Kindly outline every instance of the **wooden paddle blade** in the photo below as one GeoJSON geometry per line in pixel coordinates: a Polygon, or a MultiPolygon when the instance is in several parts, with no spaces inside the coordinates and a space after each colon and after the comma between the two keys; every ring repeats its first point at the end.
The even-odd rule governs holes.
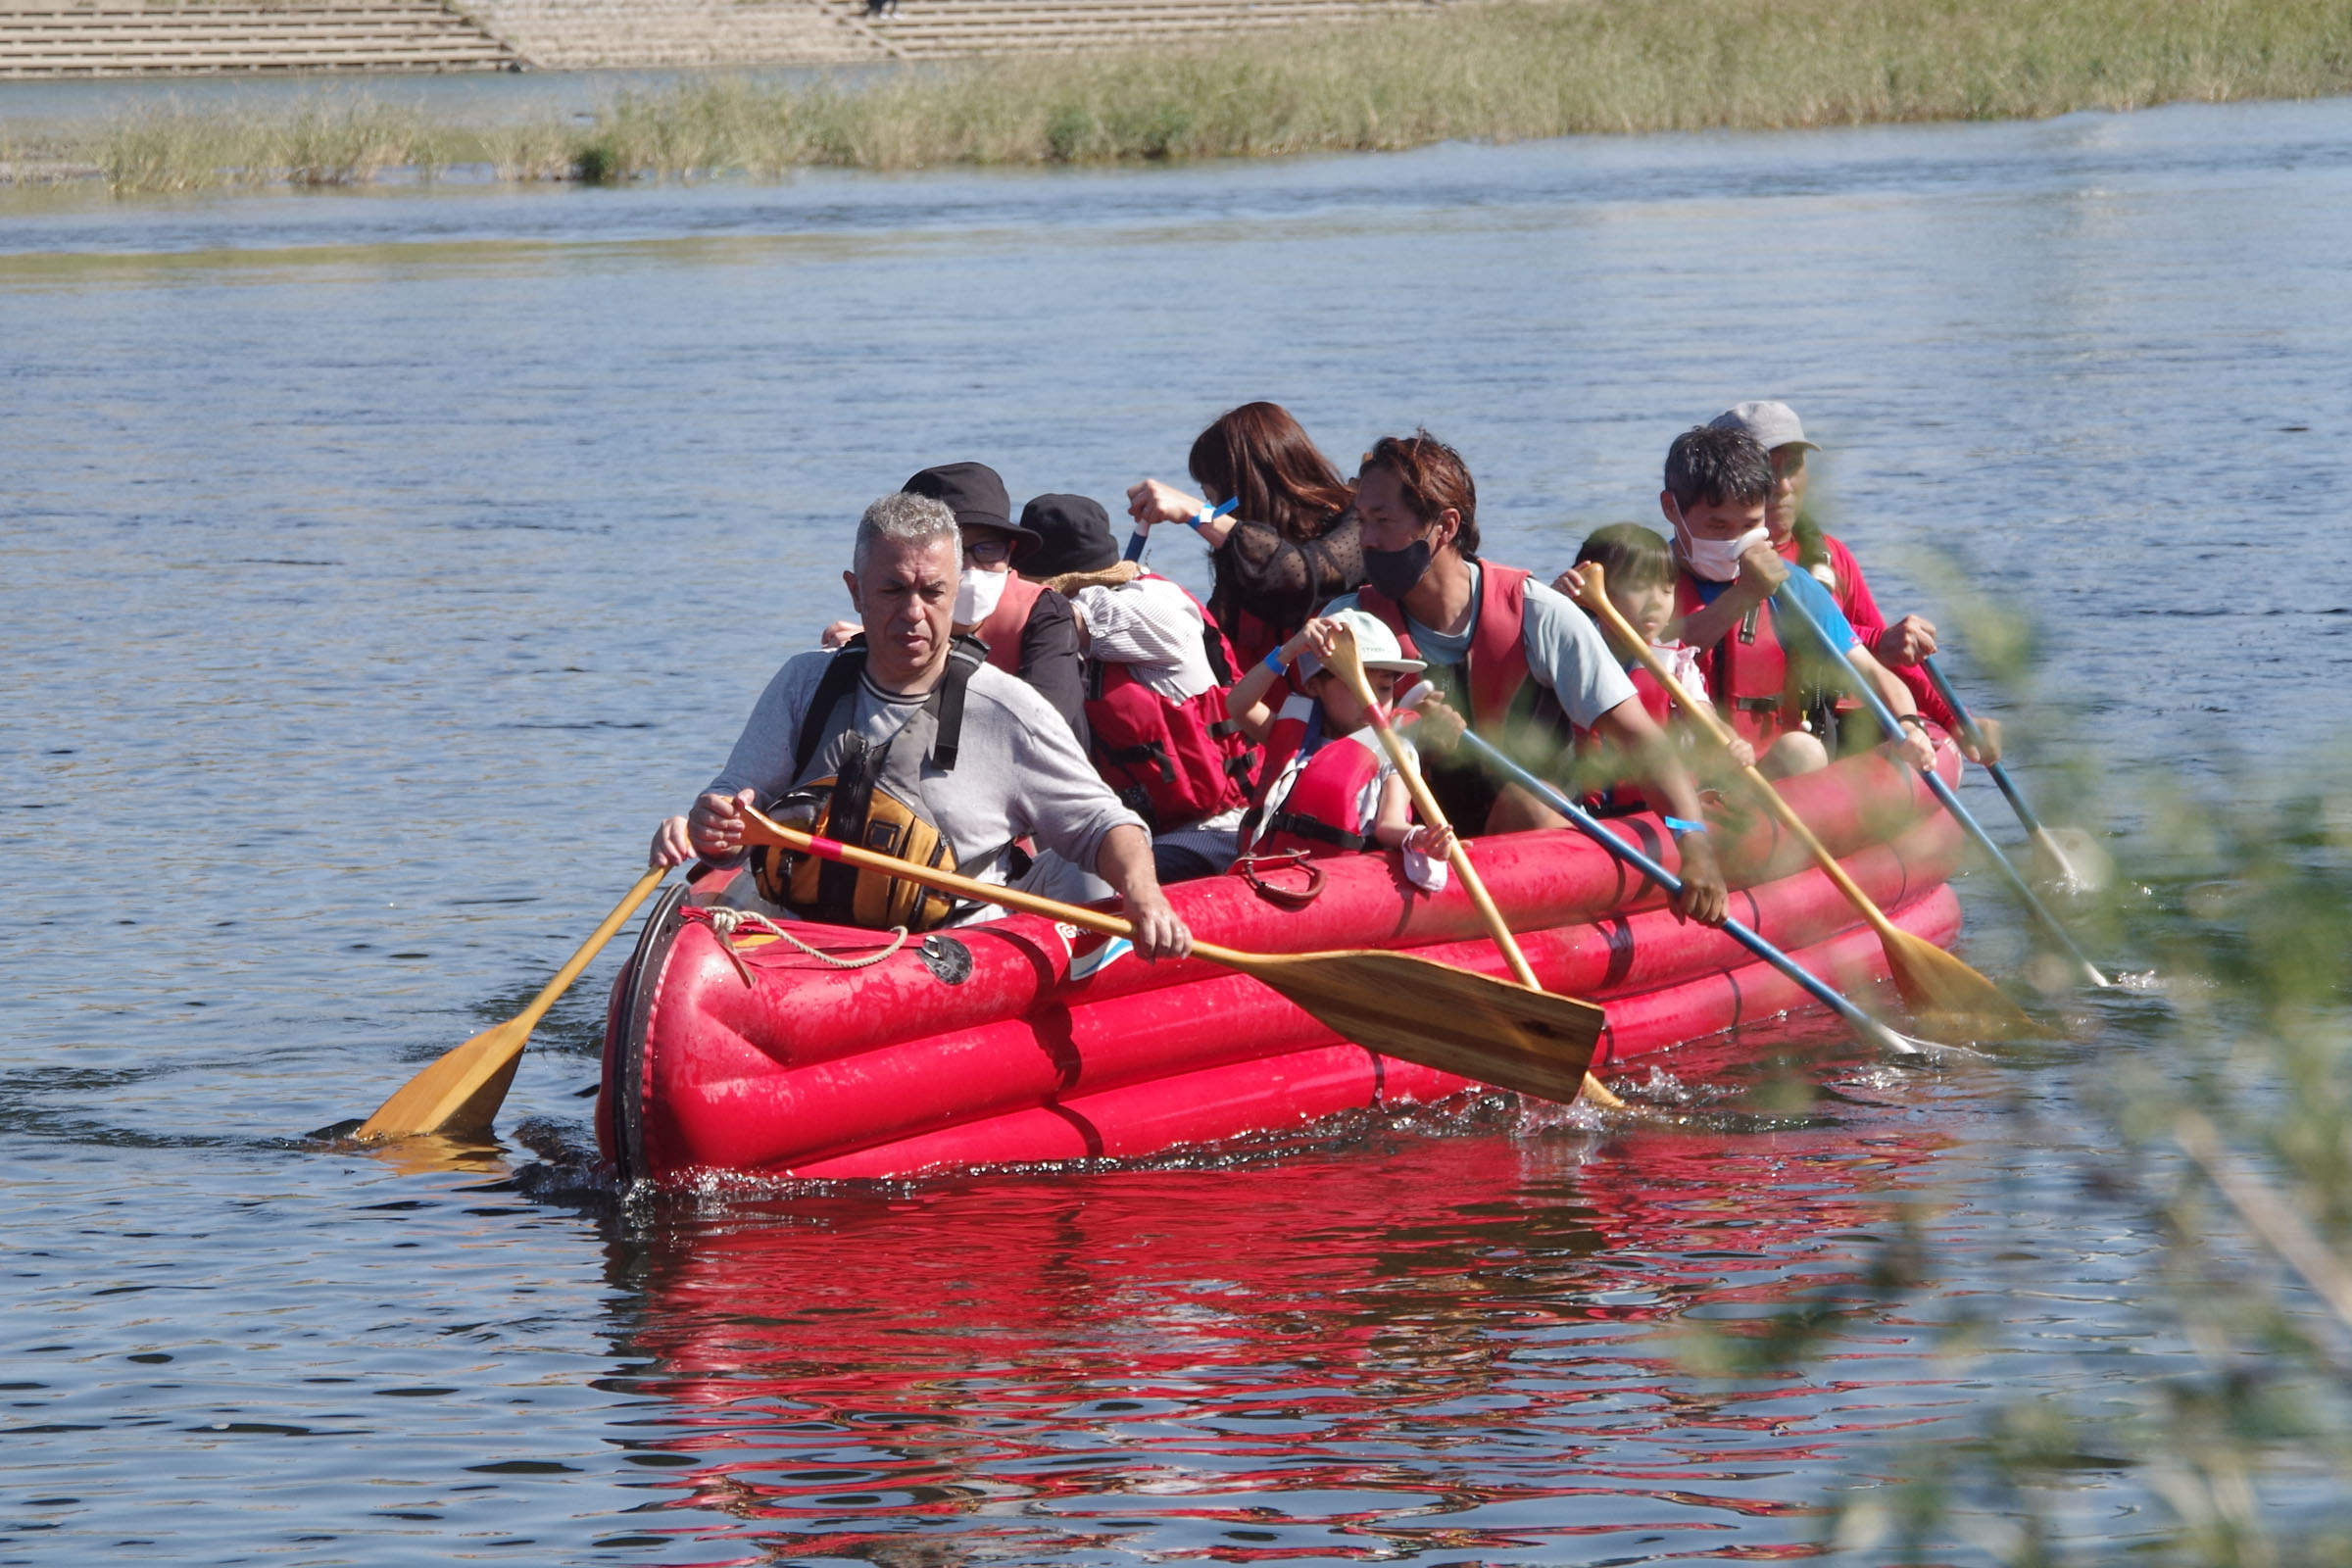
{"type": "Polygon", "coordinates": [[[1462,970],[1406,954],[1369,950],[1291,956],[1236,955],[1238,967],[1274,989],[1345,1038],[1382,1054],[1542,1099],[1567,1103],[1576,1102],[1606,1015],[1596,1005],[1462,970]]]}
{"type": "Polygon", "coordinates": [[[2040,1032],[2037,1025],[2009,997],[1963,960],[1916,935],[1891,927],[1881,932],[1882,944],[1898,990],[1914,1012],[1948,1021],[1976,1039],[1999,1040],[2017,1038],[2040,1032]]]}
{"type": "Polygon", "coordinates": [[[488,1132],[510,1087],[530,1032],[530,1023],[518,1017],[487,1030],[444,1054],[395,1093],[352,1136],[362,1139],[386,1139],[427,1134],[466,1136],[488,1132]]]}

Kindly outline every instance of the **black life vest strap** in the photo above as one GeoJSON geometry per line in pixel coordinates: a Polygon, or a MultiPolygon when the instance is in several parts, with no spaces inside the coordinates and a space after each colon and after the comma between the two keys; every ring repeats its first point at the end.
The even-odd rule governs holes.
{"type": "Polygon", "coordinates": [[[1163,783],[1173,783],[1176,775],[1172,760],[1161,742],[1154,740],[1131,747],[1115,748],[1097,746],[1098,753],[1105,762],[1115,765],[1150,764],[1156,766],[1163,783]]]}
{"type": "MultiPolygon", "coordinates": [[[[794,778],[806,772],[820,747],[830,738],[826,728],[835,708],[856,690],[865,671],[866,644],[861,633],[843,646],[826,668],[801,719],[796,739],[794,778]]],[[[946,670],[925,706],[935,719],[935,735],[929,760],[943,772],[952,772],[956,762],[966,688],[971,677],[986,657],[985,646],[969,635],[957,638],[946,670]]]]}
{"type": "Polygon", "coordinates": [[[929,761],[942,772],[952,772],[956,764],[966,689],[971,678],[987,658],[986,644],[968,635],[956,638],[952,647],[947,668],[926,706],[935,718],[935,731],[929,761]]]}
{"type": "Polygon", "coordinates": [[[1226,657],[1223,636],[1214,622],[1203,615],[1202,641],[1205,657],[1217,686],[1221,688],[1230,688],[1235,682],[1235,674],[1226,657]]]}
{"type": "Polygon", "coordinates": [[[798,781],[829,735],[825,732],[832,713],[843,698],[856,691],[865,665],[867,644],[860,633],[844,645],[828,664],[808,707],[801,716],[796,742],[793,777],[798,781]]]}
{"type": "Polygon", "coordinates": [[[1279,809],[1267,820],[1268,833],[1286,833],[1332,845],[1348,852],[1361,851],[1375,841],[1370,834],[1350,834],[1312,817],[1279,809]]]}

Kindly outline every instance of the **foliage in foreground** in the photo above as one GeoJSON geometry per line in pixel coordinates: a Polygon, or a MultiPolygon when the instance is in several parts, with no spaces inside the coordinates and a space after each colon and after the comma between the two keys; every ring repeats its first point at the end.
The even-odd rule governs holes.
{"type": "Polygon", "coordinates": [[[117,190],[173,190],[220,182],[330,183],[368,179],[384,169],[487,164],[504,177],[627,178],[734,172],[766,175],[812,165],[889,170],[955,164],[1032,165],[1397,149],[1447,139],[1508,140],[1571,134],[2025,117],[2173,102],[2352,92],[2352,9],[2339,0],[1625,0],[1544,4],[1518,0],[1322,28],[1260,33],[1192,50],[1004,60],[790,88],[721,76],[619,100],[583,127],[553,121],[490,128],[433,125],[419,113],[362,100],[313,103],[281,117],[177,111],[132,117],[108,128],[94,158],[117,190]]]}
{"type": "MultiPolygon", "coordinates": [[[[2352,795],[2341,756],[2238,771],[2200,796],[2169,790],[2148,803],[2110,907],[2081,914],[2151,967],[2153,987],[2106,1004],[2101,1049],[2071,1069],[2079,1098],[2111,1135],[2111,1152],[2084,1161],[2081,1203],[2119,1209],[2129,1232],[2156,1237],[2124,1361],[2081,1365],[2072,1396],[2043,1389],[1995,1400],[1967,1441],[1922,1441],[1886,1456],[1884,1483],[1861,1482],[1841,1493],[1829,1546],[1874,1562],[1947,1562],[1959,1546],[1973,1559],[2039,1566],[2112,1561],[2220,1568],[2352,1564],[2352,1516],[2338,1479],[2352,1470],[2352,795]],[[2323,781],[2271,792],[2264,779],[2323,781]]],[[[1852,1318],[1854,1300],[1798,1301],[1749,1334],[1695,1336],[1688,1345],[1695,1366],[1733,1377],[1784,1374],[1828,1349],[1852,1318]]],[[[1903,1214],[1904,1231],[1864,1285],[1865,1308],[1895,1311],[1939,1270],[1928,1227],[1903,1214]]],[[[1942,1353],[1996,1380],[2008,1354],[1993,1321],[1957,1310],[1937,1326],[1942,1353]]],[[[2033,1110],[2019,1104],[2019,1140],[2036,1140],[2033,1110]]],[[[2028,1210],[2052,1195],[2018,1193],[2028,1210]]]]}

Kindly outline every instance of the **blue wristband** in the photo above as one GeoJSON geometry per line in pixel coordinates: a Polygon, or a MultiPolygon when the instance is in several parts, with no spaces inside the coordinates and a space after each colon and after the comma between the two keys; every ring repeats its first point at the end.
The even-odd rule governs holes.
{"type": "Polygon", "coordinates": [[[1282,651],[1279,645],[1268,652],[1262,662],[1267,668],[1278,675],[1287,673],[1288,666],[1281,657],[1282,651]]]}
{"type": "Polygon", "coordinates": [[[1235,511],[1238,506],[1238,495],[1213,508],[1203,507],[1190,521],[1189,525],[1198,530],[1203,528],[1209,523],[1235,511]]]}
{"type": "Polygon", "coordinates": [[[1682,818],[1669,814],[1661,813],[1661,818],[1664,824],[1674,836],[1679,837],[1688,834],[1705,834],[1708,830],[1708,824],[1703,821],[1695,821],[1682,818]]]}

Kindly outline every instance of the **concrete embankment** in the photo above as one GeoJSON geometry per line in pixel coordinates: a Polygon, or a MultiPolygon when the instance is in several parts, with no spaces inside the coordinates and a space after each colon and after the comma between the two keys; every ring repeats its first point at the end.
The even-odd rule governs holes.
{"type": "Polygon", "coordinates": [[[0,0],[0,76],[109,76],[206,73],[443,71],[653,67],[823,65],[1126,47],[1429,8],[1439,0],[904,0],[871,14],[860,0],[0,0]]]}

